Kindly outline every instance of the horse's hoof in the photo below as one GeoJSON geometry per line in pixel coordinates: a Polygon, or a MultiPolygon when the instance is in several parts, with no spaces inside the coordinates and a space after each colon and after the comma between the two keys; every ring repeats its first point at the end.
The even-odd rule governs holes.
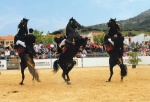
{"type": "Polygon", "coordinates": [[[67,85],[71,85],[71,82],[67,81],[66,80],[67,85]]]}
{"type": "Polygon", "coordinates": [[[38,79],[37,82],[41,82],[42,81],[38,79]]]}
{"type": "Polygon", "coordinates": [[[110,80],[108,80],[105,82],[110,82],[110,80]]]}
{"type": "Polygon", "coordinates": [[[70,81],[70,79],[66,79],[66,81],[70,81]]]}
{"type": "Polygon", "coordinates": [[[20,83],[18,84],[23,85],[23,83],[20,83]]]}

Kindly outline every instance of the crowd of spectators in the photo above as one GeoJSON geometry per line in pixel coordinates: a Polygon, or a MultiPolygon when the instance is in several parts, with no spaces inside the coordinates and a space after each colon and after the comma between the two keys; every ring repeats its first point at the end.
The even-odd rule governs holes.
{"type": "MultiPolygon", "coordinates": [[[[91,57],[98,57],[103,56],[103,57],[107,55],[103,48],[103,46],[99,44],[90,42],[86,45],[85,49],[83,49],[83,51],[81,46],[80,50],[75,57],[79,58],[84,57],[82,58],[91,57]]],[[[40,43],[38,43],[34,44],[34,48],[37,54],[37,59],[44,59],[53,58],[57,58],[58,55],[56,51],[57,51],[56,48],[57,50],[57,45],[55,44],[50,44],[48,43],[44,46],[42,42],[40,43]]],[[[129,52],[134,51],[138,52],[139,56],[150,56],[150,42],[144,43],[138,44],[140,43],[134,43],[134,42],[129,45],[124,45],[124,56],[128,56],[129,52]]],[[[14,47],[7,46],[9,47],[4,47],[1,43],[0,45],[0,59],[9,59],[15,56],[18,56],[18,53],[12,48],[14,47]]]]}
{"type": "Polygon", "coordinates": [[[143,43],[145,42],[143,42],[139,44],[138,42],[136,43],[133,42],[129,45],[125,45],[124,48],[124,56],[128,56],[129,54],[129,52],[133,51],[138,52],[138,56],[150,56],[150,41],[148,42],[143,43]]]}

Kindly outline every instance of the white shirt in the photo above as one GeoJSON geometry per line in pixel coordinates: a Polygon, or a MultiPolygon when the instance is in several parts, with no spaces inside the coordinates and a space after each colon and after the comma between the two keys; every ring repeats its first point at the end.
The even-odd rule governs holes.
{"type": "Polygon", "coordinates": [[[8,50],[5,51],[5,56],[9,56],[10,55],[10,51],[8,50]]]}

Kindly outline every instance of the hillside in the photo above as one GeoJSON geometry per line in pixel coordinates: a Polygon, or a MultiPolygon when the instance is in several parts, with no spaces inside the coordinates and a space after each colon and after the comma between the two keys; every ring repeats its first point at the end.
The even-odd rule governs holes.
{"type": "MultiPolygon", "coordinates": [[[[120,25],[121,31],[123,35],[128,35],[133,36],[137,34],[143,33],[148,34],[150,35],[150,9],[148,10],[147,10],[132,18],[126,19],[128,20],[123,20],[117,21],[120,25]]],[[[90,32],[99,32],[101,31],[106,32],[108,31],[107,22],[105,23],[100,24],[89,26],[85,26],[80,32],[81,36],[83,34],[88,34],[90,32]]],[[[60,31],[64,33],[65,31],[65,29],[61,29],[60,31]]]]}
{"type": "MultiPolygon", "coordinates": [[[[146,31],[144,32],[148,31],[149,33],[150,29],[150,9],[148,10],[143,12],[136,16],[132,18],[130,18],[126,20],[117,21],[120,25],[122,31],[129,31],[133,30],[138,31],[146,31]]],[[[89,30],[94,31],[92,30],[97,31],[107,31],[108,28],[106,24],[108,22],[102,24],[98,24],[96,25],[85,27],[85,29],[81,32],[87,31],[91,31],[89,30]]]]}

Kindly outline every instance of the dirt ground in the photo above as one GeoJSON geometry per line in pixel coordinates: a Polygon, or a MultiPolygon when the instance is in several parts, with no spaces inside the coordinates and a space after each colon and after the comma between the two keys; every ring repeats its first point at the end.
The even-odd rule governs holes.
{"type": "Polygon", "coordinates": [[[111,82],[106,82],[109,76],[109,68],[107,67],[91,67],[77,68],[73,68],[69,75],[70,75],[71,81],[71,85],[67,85],[64,81],[61,76],[62,70],[60,69],[55,75],[52,71],[52,69],[39,69],[38,71],[41,81],[41,82],[32,81],[32,76],[30,75],[28,70],[25,70],[25,73],[26,77],[23,86],[19,85],[20,80],[21,82],[21,77],[20,70],[6,70],[8,71],[1,70],[0,81],[0,102],[150,102],[150,66],[146,65],[148,66],[137,66],[137,68],[131,68],[131,66],[128,66],[128,75],[125,77],[123,82],[120,81],[120,70],[118,66],[114,67],[114,75],[111,82]]]}

